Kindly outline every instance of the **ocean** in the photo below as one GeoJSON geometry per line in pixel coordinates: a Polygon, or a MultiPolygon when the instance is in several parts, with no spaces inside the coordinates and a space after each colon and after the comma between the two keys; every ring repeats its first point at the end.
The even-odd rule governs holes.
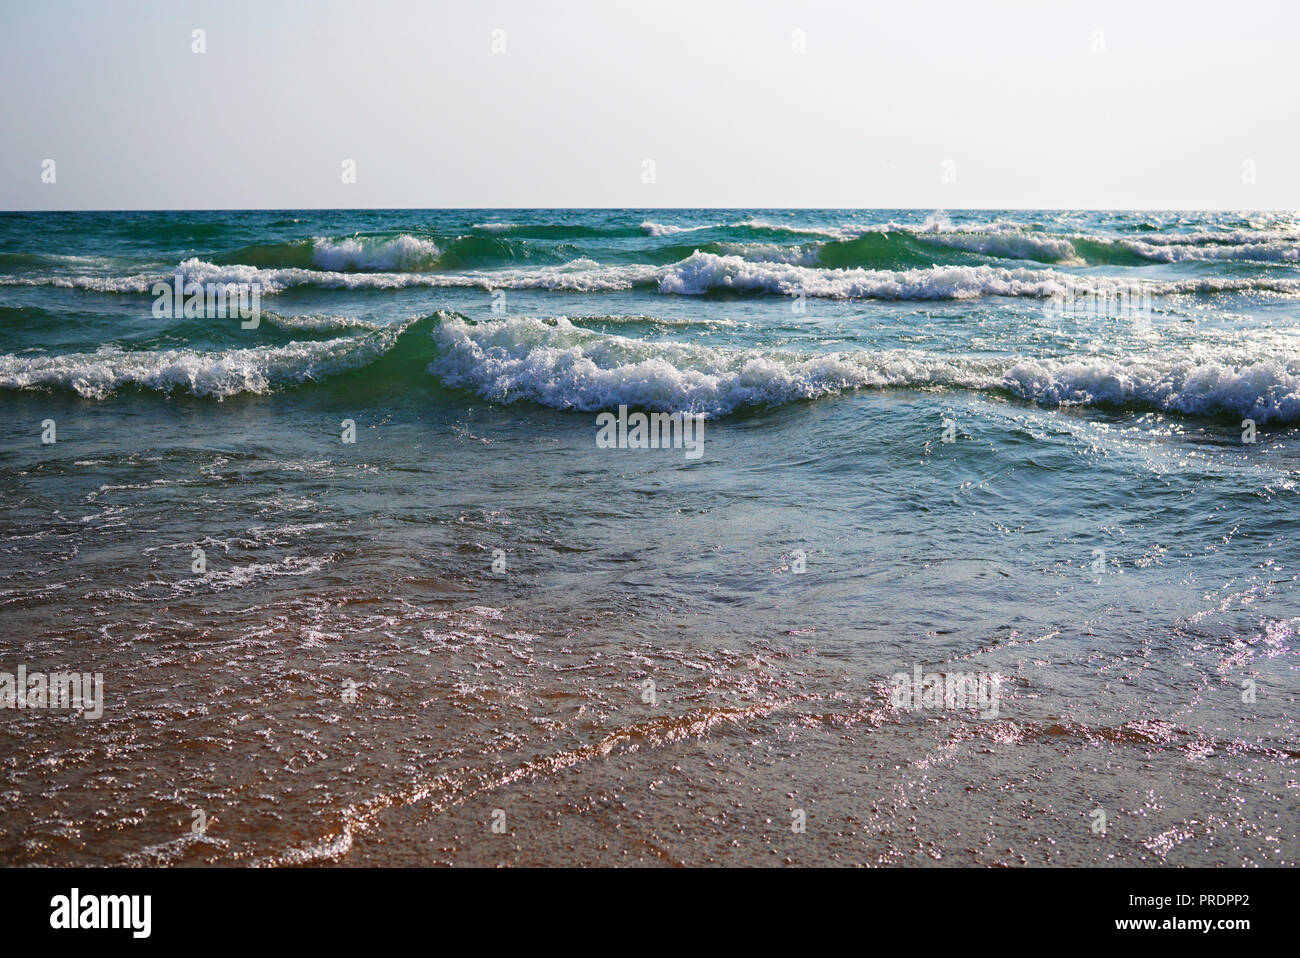
{"type": "Polygon", "coordinates": [[[661,865],[1283,865],[1300,858],[1297,731],[1300,513],[1300,215],[1288,213],[832,210],[526,210],[0,213],[0,623],[0,864],[661,865]],[[102,716],[33,691],[32,675],[100,675],[102,716]],[[236,290],[257,295],[253,312],[214,315],[207,296],[236,290]]]}

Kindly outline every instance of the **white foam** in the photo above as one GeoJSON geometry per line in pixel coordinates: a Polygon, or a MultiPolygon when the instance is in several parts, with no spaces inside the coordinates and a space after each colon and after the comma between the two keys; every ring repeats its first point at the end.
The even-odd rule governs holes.
{"type": "Polygon", "coordinates": [[[686,232],[691,232],[711,228],[707,226],[686,227],[667,224],[660,224],[645,220],[641,225],[642,230],[650,237],[661,237],[675,235],[686,232]]]}
{"type": "Polygon", "coordinates": [[[383,324],[352,317],[330,314],[284,315],[262,310],[261,321],[288,331],[333,332],[355,329],[366,330],[375,330],[383,328],[383,324]]]}
{"type": "Polygon", "coordinates": [[[719,243],[716,248],[722,251],[722,255],[734,255],[751,262],[762,262],[798,265],[811,267],[819,264],[820,244],[796,245],[729,243],[719,243]]]}
{"type": "MultiPolygon", "coordinates": [[[[1190,414],[1230,414],[1263,422],[1300,422],[1300,358],[1205,347],[1182,357],[1002,357],[946,356],[914,349],[809,353],[647,341],[584,329],[563,317],[553,320],[519,317],[473,324],[449,313],[430,328],[439,353],[428,369],[450,387],[468,389],[495,401],[532,400],[554,408],[593,411],[623,404],[662,411],[692,411],[720,417],[746,406],[776,405],[865,388],[939,386],[1006,393],[1037,402],[1141,407],[1190,414]]],[[[137,353],[106,346],[92,353],[0,355],[0,389],[68,388],[87,398],[105,398],[120,388],[131,385],[167,392],[180,388],[196,395],[222,398],[245,392],[258,393],[359,368],[384,355],[411,323],[339,339],[212,352],[185,349],[137,353]]]]}
{"type": "Polygon", "coordinates": [[[927,216],[919,230],[921,232],[940,232],[946,230],[951,230],[952,226],[951,221],[947,214],[942,211],[935,211],[927,216]]]}
{"type": "MultiPolygon", "coordinates": [[[[1212,244],[1233,245],[1264,244],[1279,241],[1300,242],[1300,230],[1293,229],[1256,229],[1206,230],[1184,233],[1170,232],[1164,233],[1152,232],[1141,235],[1143,242],[1153,245],[1201,245],[1212,244]]],[[[1093,237],[1101,240],[1105,237],[1093,237]]]]}
{"type": "Polygon", "coordinates": [[[1074,246],[1068,239],[1040,233],[1001,231],[980,233],[976,232],[946,233],[936,232],[923,234],[921,238],[932,244],[1005,258],[1044,260],[1067,265],[1084,265],[1074,246]]]}
{"type": "MultiPolygon", "coordinates": [[[[680,261],[664,266],[635,264],[603,265],[582,257],[560,266],[448,272],[351,272],[294,268],[261,268],[245,265],[217,265],[197,259],[185,260],[177,268],[186,283],[243,287],[256,283],[264,296],[299,286],[351,289],[380,289],[464,287],[485,289],[537,289],[576,292],[618,291],[656,284],[662,293],[698,295],[717,290],[804,295],[823,298],[928,299],[969,299],[982,296],[1051,297],[1066,290],[1108,292],[1135,285],[1131,280],[1061,272],[1044,267],[938,266],[900,270],[855,268],[825,269],[805,265],[809,255],[802,249],[788,257],[796,262],[775,262],[738,255],[722,255],[697,251],[680,261]]],[[[1248,291],[1255,290],[1294,295],[1300,293],[1300,279],[1283,275],[1139,281],[1138,285],[1152,295],[1248,291]]],[[[51,286],[117,293],[150,293],[155,283],[172,283],[174,273],[125,276],[34,277],[0,276],[0,285],[51,286]]]]}
{"type": "Polygon", "coordinates": [[[1050,403],[1134,405],[1189,414],[1229,414],[1254,418],[1258,423],[1300,421],[1300,360],[1259,359],[1237,365],[1200,358],[1179,361],[1064,357],[1055,359],[950,357],[914,350],[851,351],[811,355],[778,350],[739,349],[666,342],[653,343],[581,329],[563,318],[550,321],[520,317],[475,324],[450,316],[432,331],[440,353],[428,369],[448,386],[470,390],[494,401],[530,400],[559,409],[594,411],[622,404],[661,411],[692,411],[720,417],[745,406],[777,405],[863,388],[941,386],[1009,393],[1025,399],[1050,403]]]}
{"type": "Polygon", "coordinates": [[[883,227],[867,227],[850,225],[837,227],[809,227],[780,224],[758,219],[751,219],[734,222],[723,222],[692,226],[682,226],[656,223],[648,220],[641,223],[641,228],[649,237],[665,237],[706,230],[745,229],[760,230],[827,239],[850,239],[872,230],[883,230],[883,227]]]}
{"type": "Polygon", "coordinates": [[[1076,277],[1041,269],[1008,269],[986,266],[954,266],[923,268],[901,271],[865,269],[815,269],[797,265],[747,261],[740,257],[697,252],[666,270],[659,284],[660,292],[697,295],[714,290],[754,291],[804,295],[823,298],[964,299],[985,295],[1049,297],[1077,287],[1076,277]]]}
{"type": "Polygon", "coordinates": [[[1107,242],[1154,262],[1174,263],[1187,262],[1242,261],[1277,262],[1300,262],[1300,236],[1293,234],[1287,239],[1264,239],[1256,237],[1239,243],[1219,242],[1173,242],[1177,237],[1165,237],[1159,242],[1151,242],[1146,239],[1118,239],[1110,241],[1089,237],[1098,242],[1107,242]]]}
{"type": "Polygon", "coordinates": [[[434,266],[440,253],[438,247],[428,240],[404,234],[389,238],[349,238],[340,240],[325,238],[314,239],[312,259],[314,264],[326,270],[341,271],[356,269],[381,270],[409,270],[434,266]]]}
{"type": "Polygon", "coordinates": [[[126,386],[137,386],[167,392],[180,388],[195,395],[224,398],[241,393],[267,393],[277,384],[302,383],[363,366],[386,352],[406,325],[395,325],[363,336],[221,351],[178,349],[153,352],[124,350],[107,345],[92,353],[0,355],[0,389],[68,388],[87,398],[101,399],[126,386]]]}

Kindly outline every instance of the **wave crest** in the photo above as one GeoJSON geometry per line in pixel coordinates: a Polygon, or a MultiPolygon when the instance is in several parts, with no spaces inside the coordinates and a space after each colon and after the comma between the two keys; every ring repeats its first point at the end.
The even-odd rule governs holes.
{"type": "Polygon", "coordinates": [[[774,406],[868,388],[952,388],[998,393],[1036,402],[1160,410],[1189,415],[1250,417],[1260,424],[1300,422],[1300,359],[1197,357],[1175,361],[1159,358],[948,356],[908,349],[814,353],[643,340],[582,327],[565,318],[517,317],[473,323],[453,313],[442,313],[334,339],[218,351],[175,349],[150,352],[107,347],[89,353],[0,355],[0,389],[67,389],[87,398],[102,399],[131,386],[168,393],[179,390],[216,399],[321,381],[352,372],[413,389],[435,377],[446,387],[469,391],[496,402],[532,401],[560,410],[595,411],[625,405],[651,410],[725,416],[747,407],[774,406]]]}
{"type": "Polygon", "coordinates": [[[167,393],[178,389],[199,396],[223,399],[242,393],[263,394],[277,386],[301,384],[361,368],[386,355],[411,324],[397,324],[359,336],[216,351],[173,349],[157,351],[131,351],[108,345],[93,352],[52,355],[0,355],[0,388],[12,390],[64,388],[86,398],[104,399],[123,388],[132,386],[167,393]]]}
{"type": "Polygon", "coordinates": [[[354,237],[341,240],[318,238],[313,243],[312,261],[315,265],[329,271],[368,270],[417,270],[435,267],[441,250],[431,241],[405,234],[393,237],[354,237]]]}
{"type": "Polygon", "coordinates": [[[1055,359],[946,357],[914,350],[860,351],[811,355],[775,350],[740,349],[665,342],[652,343],[583,329],[564,319],[514,318],[475,324],[450,316],[432,331],[439,353],[428,369],[448,386],[469,390],[497,402],[528,400],[559,409],[593,411],[626,405],[659,411],[688,411],[723,417],[744,407],[779,405],[858,389],[947,387],[996,392],[1042,403],[1134,407],[1197,415],[1249,416],[1259,423],[1300,421],[1300,361],[1263,360],[1237,365],[1206,360],[1173,362],[1129,359],[1055,359]]]}

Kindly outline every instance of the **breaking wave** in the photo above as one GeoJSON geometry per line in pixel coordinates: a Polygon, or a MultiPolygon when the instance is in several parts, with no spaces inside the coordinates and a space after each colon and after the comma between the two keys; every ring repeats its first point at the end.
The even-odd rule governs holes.
{"type": "MultiPolygon", "coordinates": [[[[803,254],[792,255],[793,263],[698,251],[667,266],[632,264],[603,265],[589,259],[576,259],[561,265],[450,272],[361,272],[216,264],[192,257],[176,267],[184,281],[219,286],[258,285],[264,295],[304,286],[355,290],[421,288],[534,289],[573,292],[601,292],[648,288],[667,294],[698,295],[717,292],[790,295],[796,293],[830,299],[959,300],[990,296],[1045,298],[1065,292],[1110,292],[1136,284],[1152,295],[1257,291],[1292,295],[1300,293],[1300,279],[1287,275],[1228,276],[1126,281],[1108,277],[1067,273],[1039,266],[1012,268],[988,265],[958,265],[884,269],[849,267],[827,269],[807,266],[803,254]]],[[[62,287],[106,293],[149,294],[156,283],[171,283],[174,274],[140,274],[125,276],[2,276],[0,285],[62,287]]]]}
{"type": "Polygon", "coordinates": [[[449,316],[433,330],[439,353],[429,369],[446,385],[469,390],[497,402],[529,400],[554,408],[593,411],[626,405],[662,411],[692,411],[723,417],[744,407],[769,406],[824,397],[855,389],[945,387],[997,392],[1036,402],[1131,407],[1198,415],[1250,416],[1260,423],[1300,421],[1300,360],[1263,359],[1239,365],[1209,361],[1168,361],[1066,357],[1049,359],[945,357],[914,350],[853,351],[813,355],[777,350],[741,349],[678,343],[652,343],[580,329],[565,319],[514,318],[479,324],[449,316]]]}
{"type": "Polygon", "coordinates": [[[718,417],[749,407],[775,406],[869,388],[951,388],[999,393],[1040,403],[1148,409],[1191,415],[1251,417],[1260,423],[1300,422],[1300,357],[1217,358],[995,357],[947,356],[911,349],[845,351],[820,353],[641,340],[586,327],[593,324],[637,323],[642,317],[591,317],[579,320],[518,317],[474,323],[454,313],[443,312],[378,329],[359,324],[351,334],[326,340],[209,351],[190,349],[132,351],[109,345],[90,353],[0,355],[0,388],[10,390],[60,389],[98,400],[130,387],[167,393],[175,391],[222,399],[243,393],[260,394],[355,373],[404,388],[430,383],[429,373],[443,386],[504,403],[527,400],[560,410],[595,411],[625,405],[661,411],[691,411],[718,417]]]}

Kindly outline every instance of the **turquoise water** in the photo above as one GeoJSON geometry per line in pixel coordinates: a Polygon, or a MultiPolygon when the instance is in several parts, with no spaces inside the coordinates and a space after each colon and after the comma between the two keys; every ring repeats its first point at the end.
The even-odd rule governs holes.
{"type": "Polygon", "coordinates": [[[0,589],[3,666],[104,672],[105,716],[94,723],[53,712],[4,712],[0,861],[25,862],[686,863],[1294,863],[1297,851],[1295,703],[1300,452],[1300,218],[1265,213],[453,210],[0,215],[0,399],[9,428],[1,448],[0,589]],[[916,668],[999,675],[999,714],[901,708],[889,698],[890,676],[916,668]],[[704,414],[703,450],[598,448],[597,414],[630,411],[704,414]],[[177,275],[208,288],[254,283],[261,301],[255,329],[230,316],[156,317],[154,286],[177,275]],[[493,844],[486,824],[497,807],[512,821],[510,838],[493,844]],[[793,803],[808,811],[808,832],[790,833],[793,803]],[[189,830],[195,808],[214,822],[202,836],[189,830]],[[1104,837],[1088,827],[1097,807],[1110,819],[1104,837]]]}

